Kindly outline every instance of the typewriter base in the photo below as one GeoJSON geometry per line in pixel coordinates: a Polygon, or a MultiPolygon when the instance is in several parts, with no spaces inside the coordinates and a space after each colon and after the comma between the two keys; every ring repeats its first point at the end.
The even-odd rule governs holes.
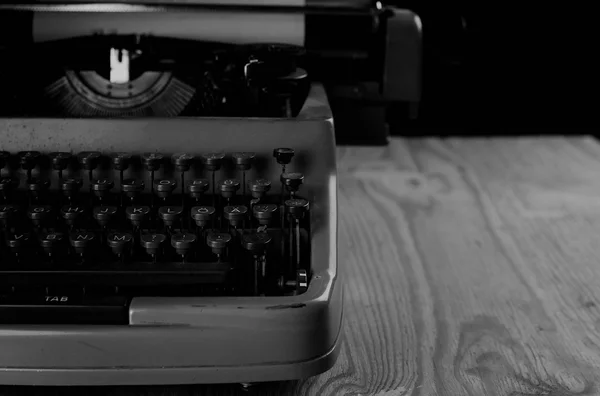
{"type": "Polygon", "coordinates": [[[0,369],[0,384],[36,386],[112,386],[135,385],[178,385],[201,384],[246,383],[274,382],[303,379],[320,374],[330,369],[336,361],[339,353],[341,338],[340,333],[335,344],[329,351],[311,360],[287,363],[250,366],[206,367],[160,368],[125,368],[79,369],[58,368],[54,369],[0,369]]]}

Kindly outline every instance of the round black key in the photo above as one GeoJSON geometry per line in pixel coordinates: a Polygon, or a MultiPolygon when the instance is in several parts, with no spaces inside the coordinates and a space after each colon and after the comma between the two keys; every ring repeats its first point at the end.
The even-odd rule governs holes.
{"type": "Polygon", "coordinates": [[[309,209],[309,202],[304,199],[291,199],[285,201],[285,205],[288,213],[296,219],[302,219],[309,209]]]}
{"type": "Polygon", "coordinates": [[[256,155],[254,152],[238,152],[231,154],[237,169],[242,171],[249,170],[251,167],[256,155]]]}
{"type": "Polygon", "coordinates": [[[177,186],[177,181],[173,179],[160,179],[154,181],[154,188],[157,195],[161,198],[165,198],[171,195],[177,186]]]}
{"type": "Polygon", "coordinates": [[[179,206],[164,206],[159,208],[158,212],[159,216],[164,223],[168,226],[172,226],[176,222],[180,220],[183,212],[183,208],[179,206]]]}
{"type": "Polygon", "coordinates": [[[191,217],[196,223],[199,227],[205,227],[211,220],[215,212],[215,208],[210,206],[196,206],[191,208],[191,217]]]}
{"type": "Polygon", "coordinates": [[[145,167],[148,171],[155,171],[159,169],[160,169],[161,165],[164,160],[164,158],[163,154],[159,153],[144,153],[142,156],[142,162],[145,167]]]}
{"type": "Polygon", "coordinates": [[[101,197],[103,197],[107,195],[114,186],[114,182],[108,179],[96,179],[92,181],[92,190],[96,196],[101,197]]]}
{"type": "Polygon", "coordinates": [[[15,178],[7,177],[4,177],[0,178],[0,192],[8,192],[12,191],[18,187],[19,185],[19,179],[15,178]]]}
{"type": "Polygon", "coordinates": [[[18,153],[20,160],[20,164],[22,169],[26,170],[30,170],[36,167],[38,161],[41,156],[41,153],[37,151],[23,151],[18,153]]]}
{"type": "Polygon", "coordinates": [[[10,156],[10,153],[6,151],[0,151],[0,169],[3,169],[6,165],[10,156]]]}
{"type": "Polygon", "coordinates": [[[242,205],[238,205],[234,206],[226,206],[224,209],[224,215],[225,219],[229,221],[232,226],[237,226],[246,218],[248,210],[246,206],[242,205]]]}
{"type": "Polygon", "coordinates": [[[202,162],[207,170],[212,171],[216,171],[220,169],[224,158],[225,158],[225,153],[221,152],[216,152],[212,153],[206,153],[201,155],[202,162]]]}
{"type": "Polygon", "coordinates": [[[122,152],[118,152],[120,153],[113,153],[111,156],[112,167],[116,170],[121,171],[127,170],[131,161],[132,156],[128,153],[122,152]]]}
{"type": "Polygon", "coordinates": [[[244,235],[242,239],[242,243],[245,249],[250,251],[258,255],[264,254],[268,244],[271,242],[272,238],[268,233],[260,232],[256,233],[248,234],[244,235]]]}
{"type": "Polygon", "coordinates": [[[283,183],[288,191],[297,192],[299,188],[304,182],[304,175],[301,173],[286,173],[288,172],[282,174],[280,178],[282,183],[283,183]]]}
{"type": "Polygon", "coordinates": [[[113,233],[110,233],[107,238],[107,243],[109,247],[110,247],[114,254],[119,255],[119,256],[126,252],[130,245],[133,239],[132,235],[128,233],[117,232],[113,233]]]}
{"type": "Polygon", "coordinates": [[[51,232],[45,233],[40,235],[39,242],[40,247],[44,250],[45,253],[50,254],[54,253],[64,242],[65,240],[64,234],[59,232],[51,232]]]}
{"type": "Polygon", "coordinates": [[[150,234],[146,233],[141,236],[140,242],[141,246],[145,249],[148,254],[152,255],[156,255],[161,249],[163,244],[166,240],[166,235],[162,234],[150,234]]]}
{"type": "Polygon", "coordinates": [[[137,196],[139,194],[144,191],[145,185],[142,180],[134,179],[123,179],[122,190],[127,196],[132,198],[137,196]]]}
{"type": "Polygon", "coordinates": [[[32,222],[36,227],[47,221],[52,219],[54,212],[54,208],[49,205],[32,205],[28,207],[27,216],[32,222]]]}
{"type": "Polygon", "coordinates": [[[83,169],[90,171],[95,169],[98,165],[100,157],[101,157],[101,153],[97,151],[85,151],[78,154],[77,158],[79,163],[83,169]]]}
{"type": "Polygon", "coordinates": [[[224,198],[230,198],[234,196],[236,192],[240,189],[240,184],[239,180],[235,179],[225,179],[227,180],[223,180],[220,184],[220,188],[221,194],[224,198]]]}
{"type": "Polygon", "coordinates": [[[86,212],[83,206],[66,205],[61,208],[61,217],[65,220],[68,225],[74,225],[77,220],[86,212]]]}
{"type": "Polygon", "coordinates": [[[267,225],[270,223],[278,209],[278,206],[274,204],[258,204],[253,206],[253,213],[254,217],[258,220],[259,224],[263,225],[267,225]]]}
{"type": "Polygon", "coordinates": [[[96,239],[95,234],[91,232],[80,231],[76,232],[70,233],[69,238],[70,244],[74,249],[77,254],[83,255],[91,248],[95,245],[96,239]]]}
{"type": "Polygon", "coordinates": [[[17,216],[20,210],[20,207],[16,205],[0,205],[0,224],[6,225],[6,223],[17,216]]]}
{"type": "Polygon", "coordinates": [[[176,167],[179,171],[185,172],[189,170],[191,166],[194,159],[194,158],[195,157],[190,154],[186,153],[177,153],[173,155],[172,156],[172,162],[176,167]]]}
{"type": "Polygon", "coordinates": [[[118,208],[114,206],[95,206],[93,209],[93,216],[96,221],[103,227],[107,226],[115,215],[117,214],[118,208]]]}
{"type": "Polygon", "coordinates": [[[28,248],[30,241],[30,233],[10,233],[6,235],[6,246],[10,248],[13,253],[18,253],[28,248]]]}
{"type": "Polygon", "coordinates": [[[49,154],[49,156],[51,160],[53,169],[59,171],[65,170],[68,166],[69,162],[72,158],[72,154],[67,152],[54,152],[49,154]]]}
{"type": "Polygon", "coordinates": [[[137,227],[142,225],[146,220],[150,211],[150,207],[146,206],[142,206],[134,205],[135,206],[130,206],[126,208],[126,217],[133,225],[137,227]]]}
{"type": "Polygon", "coordinates": [[[210,233],[207,237],[207,245],[211,248],[213,253],[220,255],[227,246],[229,242],[230,242],[232,238],[230,234],[226,233],[210,233]]]}
{"type": "Polygon", "coordinates": [[[34,195],[38,195],[40,193],[47,191],[50,186],[51,182],[47,179],[33,178],[27,181],[27,186],[30,192],[31,191],[34,195]]]}
{"type": "Polygon", "coordinates": [[[83,180],[80,178],[68,178],[63,180],[61,184],[61,188],[63,192],[66,196],[73,196],[77,194],[83,185],[83,180]]]}
{"type": "Polygon", "coordinates": [[[253,198],[261,198],[270,190],[271,186],[271,182],[266,179],[259,179],[255,180],[248,181],[248,186],[253,198]]]}
{"type": "Polygon", "coordinates": [[[294,150],[290,148],[277,148],[273,150],[273,156],[279,164],[284,165],[286,165],[290,163],[295,154],[294,150]]]}
{"type": "Polygon", "coordinates": [[[190,250],[192,250],[197,239],[194,234],[186,233],[177,233],[171,237],[171,246],[175,249],[177,254],[181,255],[182,257],[189,253],[190,250]]]}
{"type": "Polygon", "coordinates": [[[199,198],[208,190],[209,186],[209,181],[206,179],[196,179],[189,181],[187,184],[188,190],[190,194],[193,198],[199,198]]]}

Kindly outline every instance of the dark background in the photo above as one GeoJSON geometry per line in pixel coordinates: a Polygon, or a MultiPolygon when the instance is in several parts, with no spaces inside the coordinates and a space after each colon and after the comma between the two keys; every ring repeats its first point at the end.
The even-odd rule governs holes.
{"type": "Polygon", "coordinates": [[[598,127],[598,63],[593,59],[599,57],[599,35],[596,28],[598,15],[591,10],[569,3],[529,6],[518,4],[480,2],[486,4],[451,2],[395,1],[396,5],[416,11],[422,19],[424,53],[423,96],[418,120],[404,123],[392,130],[394,134],[421,134],[433,129],[443,129],[449,133],[483,133],[506,132],[509,128],[511,133],[577,133],[598,127]]]}

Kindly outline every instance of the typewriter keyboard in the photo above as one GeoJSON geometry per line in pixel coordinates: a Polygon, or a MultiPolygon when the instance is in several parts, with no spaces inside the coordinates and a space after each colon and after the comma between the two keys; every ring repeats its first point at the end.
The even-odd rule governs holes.
{"type": "Polygon", "coordinates": [[[61,313],[67,310],[70,317],[90,324],[98,317],[104,323],[111,314],[126,315],[124,308],[134,296],[277,296],[302,293],[308,286],[310,267],[310,204],[306,197],[303,174],[292,172],[294,149],[276,147],[271,158],[260,158],[252,152],[188,154],[157,153],[62,152],[48,153],[34,151],[12,152],[0,151],[0,308],[2,321],[45,323],[53,318],[40,319],[40,315],[51,315],[62,324],[61,313]],[[281,170],[279,180],[261,179],[259,170],[253,168],[258,160],[281,170]],[[43,310],[48,307],[63,307],[62,311],[43,310]]]}

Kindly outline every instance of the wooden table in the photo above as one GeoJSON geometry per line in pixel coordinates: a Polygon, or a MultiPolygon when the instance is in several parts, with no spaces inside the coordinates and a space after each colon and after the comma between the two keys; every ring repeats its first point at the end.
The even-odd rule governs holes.
{"type": "MultiPolygon", "coordinates": [[[[592,138],[552,138],[501,139],[395,140],[388,148],[339,148],[340,265],[346,282],[345,337],[338,363],[330,372],[304,382],[268,385],[256,389],[256,394],[343,395],[459,395],[476,396],[533,395],[562,396],[600,394],[600,185],[600,145],[592,138]]],[[[109,394],[210,395],[238,394],[237,386],[109,389],[109,394]]],[[[105,390],[73,390],[74,394],[105,394],[105,390]]]]}

